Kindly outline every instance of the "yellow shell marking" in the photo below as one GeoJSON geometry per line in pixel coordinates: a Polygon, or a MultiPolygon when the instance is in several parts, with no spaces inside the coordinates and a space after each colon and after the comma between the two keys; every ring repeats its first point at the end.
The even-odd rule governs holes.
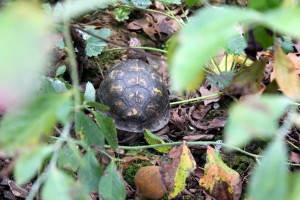
{"type": "Polygon", "coordinates": [[[127,116],[136,116],[138,113],[136,109],[134,108],[132,108],[127,114],[127,116]]]}
{"type": "Polygon", "coordinates": [[[139,65],[137,64],[134,65],[129,67],[131,69],[129,70],[140,71],[144,71],[144,68],[143,67],[139,67],[139,65]]]}
{"type": "Polygon", "coordinates": [[[110,78],[114,79],[120,72],[120,70],[114,70],[112,71],[111,71],[110,75],[109,73],[110,78]]]}
{"type": "Polygon", "coordinates": [[[162,96],[162,94],[161,90],[157,88],[153,88],[153,92],[158,95],[162,96]]]}
{"type": "Polygon", "coordinates": [[[112,85],[110,89],[110,92],[119,92],[123,90],[123,87],[120,85],[112,85]]]}

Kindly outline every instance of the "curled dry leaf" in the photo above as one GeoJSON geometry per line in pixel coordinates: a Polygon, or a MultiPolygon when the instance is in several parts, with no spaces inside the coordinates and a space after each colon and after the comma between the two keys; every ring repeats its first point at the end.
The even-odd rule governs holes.
{"type": "Polygon", "coordinates": [[[201,188],[203,189],[210,195],[217,199],[228,200],[237,200],[240,198],[242,187],[242,183],[239,174],[235,171],[227,166],[222,160],[218,153],[212,147],[208,146],[207,151],[207,162],[205,166],[205,172],[204,177],[200,179],[199,183],[201,188]]]}
{"type": "Polygon", "coordinates": [[[184,141],[182,145],[173,147],[168,154],[163,160],[160,166],[160,171],[162,175],[162,180],[168,194],[169,199],[176,197],[180,192],[185,189],[186,181],[186,179],[195,168],[196,168],[196,164],[194,159],[188,147],[184,141]]]}
{"type": "Polygon", "coordinates": [[[160,172],[160,168],[157,166],[146,166],[139,169],[135,176],[135,183],[136,189],[135,200],[142,200],[151,199],[156,200],[160,199],[165,195],[165,191],[160,172]]]}

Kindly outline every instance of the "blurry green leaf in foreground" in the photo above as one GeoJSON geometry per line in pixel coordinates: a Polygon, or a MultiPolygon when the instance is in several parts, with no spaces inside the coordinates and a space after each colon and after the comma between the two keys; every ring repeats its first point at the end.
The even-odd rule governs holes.
{"type": "Polygon", "coordinates": [[[49,60],[50,51],[52,44],[50,33],[50,21],[43,12],[40,7],[36,6],[29,2],[19,1],[18,2],[9,4],[8,6],[0,10],[0,22],[1,26],[0,33],[0,97],[0,109],[4,110],[10,106],[21,103],[30,97],[38,82],[38,77],[43,71],[49,60]]]}
{"type": "Polygon", "coordinates": [[[56,199],[63,200],[87,200],[88,198],[83,189],[79,187],[72,178],[72,177],[66,174],[62,171],[56,168],[52,168],[50,172],[49,176],[44,185],[42,189],[42,199],[45,200],[58,200],[56,199]]]}
{"type": "MultiPolygon", "coordinates": [[[[149,130],[145,130],[144,135],[144,137],[148,144],[152,145],[159,144],[164,144],[165,142],[159,137],[154,134],[150,131],[149,130]]],[[[154,149],[162,153],[168,153],[172,147],[170,146],[163,146],[161,147],[155,147],[154,149]]]]}
{"type": "Polygon", "coordinates": [[[286,162],[287,162],[287,153],[286,155],[287,150],[284,143],[282,139],[277,138],[276,140],[269,145],[263,154],[263,157],[260,164],[256,166],[252,175],[252,179],[250,182],[249,191],[249,195],[251,199],[260,200],[272,199],[273,200],[281,200],[286,199],[287,191],[287,186],[288,170],[286,162]]]}
{"type": "Polygon", "coordinates": [[[259,13],[251,10],[242,9],[234,7],[227,7],[218,9],[209,7],[200,10],[200,12],[190,19],[190,21],[181,31],[178,36],[178,41],[179,45],[170,58],[170,71],[173,88],[178,91],[189,90],[198,87],[204,77],[204,72],[203,68],[205,63],[233,37],[238,34],[234,27],[237,22],[246,23],[252,22],[258,20],[260,17],[259,13]]]}
{"type": "Polygon", "coordinates": [[[290,177],[289,182],[289,197],[286,199],[291,200],[298,200],[300,195],[300,172],[298,171],[294,172],[296,173],[289,174],[290,177]]]}
{"type": "Polygon", "coordinates": [[[257,138],[264,139],[269,138],[276,135],[278,127],[278,122],[279,118],[283,115],[288,105],[288,99],[282,96],[270,95],[266,95],[260,97],[256,96],[248,98],[241,102],[232,106],[227,124],[225,128],[225,143],[235,146],[242,146],[249,142],[252,139],[257,138]]]}
{"type": "Polygon", "coordinates": [[[89,192],[96,192],[98,188],[100,178],[101,178],[103,171],[99,164],[99,163],[94,153],[91,149],[88,149],[85,155],[84,156],[78,171],[78,179],[82,186],[89,192]]]}
{"type": "Polygon", "coordinates": [[[105,199],[112,199],[112,196],[114,200],[124,200],[126,196],[126,191],[124,182],[120,174],[117,170],[117,168],[114,162],[112,160],[109,165],[107,167],[103,175],[100,180],[98,193],[105,199]]]}
{"type": "MultiPolygon", "coordinates": [[[[39,142],[42,135],[50,133],[54,126],[60,118],[62,118],[60,111],[61,109],[70,111],[70,93],[65,93],[63,94],[54,94],[39,96],[34,99],[30,102],[23,106],[23,107],[6,114],[0,124],[0,146],[7,150],[13,150],[29,144],[33,145],[39,142]]],[[[63,113],[64,116],[68,113],[63,113]]]]}
{"type": "Polygon", "coordinates": [[[70,170],[74,172],[77,170],[81,162],[81,155],[77,146],[72,143],[67,143],[69,144],[66,144],[60,149],[58,153],[57,166],[62,169],[69,170],[70,170]]]}
{"type": "Polygon", "coordinates": [[[16,165],[14,169],[14,175],[18,184],[23,184],[29,181],[34,177],[41,168],[44,160],[53,150],[52,146],[42,146],[37,148],[36,148],[24,154],[17,160],[16,165]]]}

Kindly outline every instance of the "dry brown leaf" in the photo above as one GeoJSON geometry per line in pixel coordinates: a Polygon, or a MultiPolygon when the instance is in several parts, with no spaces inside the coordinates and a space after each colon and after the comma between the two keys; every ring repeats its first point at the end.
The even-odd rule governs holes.
{"type": "Polygon", "coordinates": [[[277,46],[277,49],[275,53],[274,72],[275,78],[278,85],[281,89],[283,93],[284,94],[289,97],[293,99],[299,99],[300,97],[300,79],[295,66],[294,64],[289,57],[285,54],[281,48],[281,47],[277,46]]]}
{"type": "Polygon", "coordinates": [[[289,161],[293,163],[298,164],[300,163],[300,155],[299,154],[295,152],[291,152],[290,155],[289,161]]]}
{"type": "Polygon", "coordinates": [[[184,136],[183,139],[189,142],[190,141],[197,141],[210,140],[214,138],[216,136],[212,134],[198,134],[196,135],[184,136]]]}
{"type": "MultiPolygon", "coordinates": [[[[215,86],[211,86],[211,88],[209,89],[205,88],[207,87],[201,86],[199,90],[199,91],[201,95],[201,96],[205,96],[214,94],[219,92],[220,90],[215,86]]],[[[210,103],[214,102],[218,102],[220,99],[220,97],[211,97],[213,98],[209,98],[204,100],[203,99],[204,105],[208,105],[210,103]]]]}

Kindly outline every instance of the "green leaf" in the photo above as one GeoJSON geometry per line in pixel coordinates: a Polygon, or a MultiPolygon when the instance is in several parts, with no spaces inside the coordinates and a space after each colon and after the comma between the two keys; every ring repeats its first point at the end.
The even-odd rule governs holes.
{"type": "Polygon", "coordinates": [[[59,196],[59,200],[71,200],[76,199],[71,196],[75,195],[71,191],[74,190],[75,182],[72,178],[60,170],[56,168],[53,168],[50,172],[50,173],[42,189],[42,199],[47,200],[57,200],[59,196]]]}
{"type": "Polygon", "coordinates": [[[96,97],[96,92],[94,87],[92,83],[91,82],[87,82],[85,91],[84,95],[85,101],[93,101],[91,102],[95,101],[96,97]]]}
{"type": "Polygon", "coordinates": [[[105,199],[110,199],[113,197],[114,200],[125,200],[126,194],[125,184],[124,183],[120,174],[117,170],[117,168],[114,162],[112,160],[109,165],[107,167],[104,173],[104,174],[100,180],[99,187],[98,191],[101,196],[105,199]]]}
{"type": "Polygon", "coordinates": [[[228,42],[228,40],[238,34],[234,28],[237,22],[245,23],[245,26],[251,22],[258,21],[261,19],[261,14],[251,10],[242,9],[235,7],[228,7],[216,9],[210,7],[203,9],[191,19],[189,23],[182,30],[179,34],[178,37],[179,46],[174,52],[170,60],[170,67],[171,81],[173,88],[177,91],[182,91],[186,89],[190,90],[199,86],[204,77],[204,72],[203,68],[205,63],[219,50],[228,42]],[[219,33],[221,29],[222,34],[219,33]]]}
{"type": "Polygon", "coordinates": [[[276,40],[281,47],[284,51],[286,53],[288,53],[294,51],[293,45],[294,47],[294,45],[291,38],[286,36],[281,37],[283,38],[276,38],[276,40]]]}
{"type": "Polygon", "coordinates": [[[116,20],[122,22],[120,21],[124,21],[128,19],[129,19],[129,14],[131,13],[131,9],[125,6],[121,6],[117,8],[116,8],[113,10],[115,17],[116,20]]]}
{"type": "Polygon", "coordinates": [[[56,77],[60,76],[66,72],[66,65],[64,65],[60,66],[56,71],[56,73],[55,77],[56,77]]]}
{"type": "Polygon", "coordinates": [[[247,43],[244,37],[242,36],[234,36],[236,37],[230,38],[225,47],[225,49],[227,52],[227,53],[235,55],[240,55],[245,54],[245,51],[244,51],[247,46],[247,43]]]}
{"type": "Polygon", "coordinates": [[[222,73],[218,74],[207,75],[207,80],[211,85],[216,86],[222,90],[228,87],[232,81],[235,75],[235,72],[231,71],[222,71],[220,72],[222,73]]]}
{"type": "Polygon", "coordinates": [[[185,0],[186,4],[190,7],[191,7],[197,4],[203,3],[204,0],[185,0]]]}
{"type": "MultiPolygon", "coordinates": [[[[88,35],[84,33],[83,32],[83,37],[86,38],[87,45],[86,46],[86,54],[90,57],[100,55],[103,49],[106,45],[106,42],[103,41],[99,39],[92,36],[88,35]]],[[[91,32],[104,38],[108,38],[110,35],[111,34],[109,29],[105,28],[99,29],[101,30],[96,30],[89,28],[86,29],[86,30],[91,32]]]]}
{"type": "Polygon", "coordinates": [[[253,32],[255,39],[264,47],[262,48],[267,48],[273,45],[273,39],[272,35],[269,35],[267,31],[264,27],[260,26],[253,28],[253,32]]]}
{"type": "Polygon", "coordinates": [[[270,11],[265,14],[264,21],[263,23],[267,26],[273,29],[277,32],[281,33],[284,35],[289,35],[295,37],[299,39],[300,37],[300,28],[299,24],[300,12],[300,7],[281,7],[281,8],[270,11]],[[284,25],[284,26],[281,25],[285,24],[284,25]]]}
{"type": "Polygon", "coordinates": [[[21,108],[12,111],[6,115],[3,119],[0,124],[0,146],[7,150],[12,150],[19,149],[27,145],[33,145],[39,142],[40,138],[44,135],[49,134],[59,119],[57,115],[59,109],[63,106],[70,103],[70,96],[69,92],[64,94],[49,94],[41,96],[38,96],[26,105],[21,108]]]}
{"type": "Polygon", "coordinates": [[[0,25],[1,23],[0,40],[0,61],[1,65],[0,72],[0,110],[5,109],[9,107],[13,107],[17,104],[21,104],[25,102],[33,96],[33,92],[37,89],[38,84],[38,74],[44,73],[46,66],[50,59],[50,51],[52,43],[51,39],[51,24],[50,20],[39,6],[35,5],[30,2],[19,1],[10,4],[1,10],[0,25]]]}
{"type": "Polygon", "coordinates": [[[37,173],[39,169],[41,169],[43,162],[50,154],[53,150],[52,146],[40,146],[31,150],[21,155],[18,159],[15,166],[14,171],[14,175],[18,184],[24,184],[30,181],[37,173]]]}
{"type": "Polygon", "coordinates": [[[93,111],[93,113],[96,119],[98,124],[101,131],[108,143],[111,147],[111,148],[115,150],[116,149],[118,145],[117,140],[117,131],[115,127],[114,123],[111,118],[105,116],[100,114],[97,112],[93,111]]]}
{"type": "Polygon", "coordinates": [[[290,200],[298,200],[300,195],[300,173],[298,170],[297,172],[290,174],[289,175],[289,181],[288,188],[289,186],[288,198],[285,199],[290,200]]]}
{"type": "Polygon", "coordinates": [[[288,99],[282,96],[270,95],[266,95],[261,97],[256,97],[245,99],[245,101],[239,103],[232,106],[227,124],[225,128],[225,143],[234,146],[242,146],[247,144],[251,140],[255,138],[264,139],[269,138],[276,135],[278,127],[278,121],[283,114],[285,112],[289,102],[288,99]]]}
{"type": "Polygon", "coordinates": [[[96,123],[91,119],[81,112],[77,112],[79,113],[76,113],[75,125],[76,133],[81,135],[81,136],[85,142],[89,144],[93,144],[101,146],[105,145],[104,144],[104,139],[103,135],[100,130],[96,123]]]}
{"type": "Polygon", "coordinates": [[[57,18],[58,21],[69,20],[73,18],[77,17],[90,11],[98,9],[102,9],[116,2],[116,0],[101,0],[103,1],[95,0],[87,0],[83,1],[79,0],[73,0],[71,1],[66,1],[64,2],[66,3],[60,4],[59,8],[54,8],[53,12],[53,16],[57,18]]]}
{"type": "Polygon", "coordinates": [[[98,109],[101,110],[105,111],[109,110],[109,107],[100,103],[96,102],[92,102],[88,101],[89,102],[85,102],[85,105],[89,107],[93,107],[98,109]]]}
{"type": "Polygon", "coordinates": [[[260,164],[256,166],[252,175],[252,179],[249,186],[249,195],[251,199],[260,200],[272,199],[273,200],[281,200],[286,199],[287,193],[287,180],[288,176],[287,155],[287,150],[284,143],[283,139],[276,138],[276,140],[269,144],[267,148],[263,154],[262,153],[263,158],[261,160],[260,164]]]}
{"type": "Polygon", "coordinates": [[[56,93],[64,93],[68,91],[67,87],[66,87],[65,83],[58,79],[56,79],[48,78],[48,79],[50,82],[52,86],[56,93]]]}
{"type": "Polygon", "coordinates": [[[80,153],[78,149],[75,145],[71,143],[67,143],[59,150],[58,155],[57,164],[59,168],[61,168],[71,170],[75,172],[78,168],[81,161],[81,157],[80,153]]]}
{"type": "Polygon", "coordinates": [[[265,1],[259,0],[249,0],[248,2],[248,6],[251,8],[261,11],[264,11],[276,8],[280,6],[282,4],[283,0],[269,0],[265,1]]]}
{"type": "Polygon", "coordinates": [[[151,0],[122,0],[123,3],[124,1],[124,3],[137,8],[141,8],[143,9],[147,8],[152,4],[151,0]]]}
{"type": "Polygon", "coordinates": [[[83,158],[83,160],[78,171],[78,179],[82,186],[85,187],[88,192],[96,192],[98,188],[100,178],[101,178],[103,172],[96,157],[95,158],[94,152],[90,149],[89,148],[83,158]]]}
{"type": "Polygon", "coordinates": [[[175,4],[180,5],[181,3],[181,1],[179,0],[157,0],[160,2],[170,4],[175,4]]]}
{"type": "MultiPolygon", "coordinates": [[[[165,144],[165,142],[159,137],[155,135],[150,131],[149,130],[145,130],[144,135],[144,137],[148,144],[152,145],[159,144],[165,144]]],[[[154,149],[162,153],[168,153],[172,147],[170,146],[163,146],[161,147],[155,147],[154,149]]]]}

